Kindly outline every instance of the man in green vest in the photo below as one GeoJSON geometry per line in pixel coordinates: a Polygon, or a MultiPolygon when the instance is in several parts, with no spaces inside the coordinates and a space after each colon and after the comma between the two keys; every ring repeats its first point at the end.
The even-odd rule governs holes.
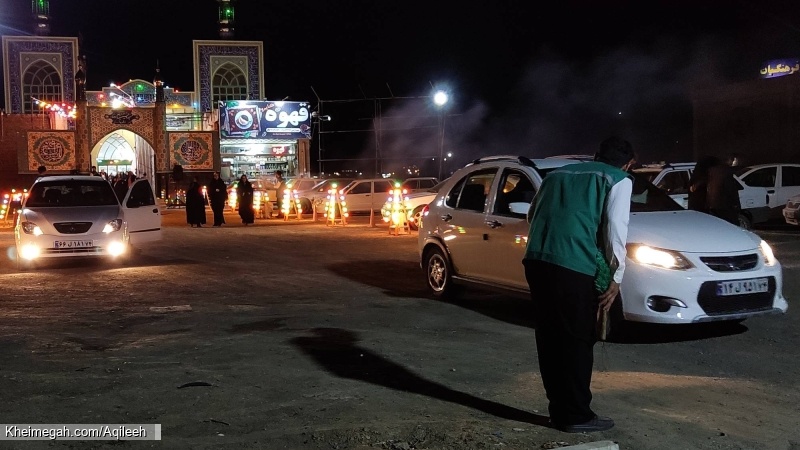
{"type": "Polygon", "coordinates": [[[590,407],[592,396],[590,388],[598,312],[600,308],[607,312],[618,295],[625,266],[626,242],[633,182],[626,172],[634,162],[634,153],[630,143],[617,137],[611,137],[602,142],[593,162],[570,164],[553,171],[546,176],[528,214],[530,227],[525,256],[523,262],[537,317],[536,340],[540,372],[549,403],[550,422],[561,431],[577,433],[608,430],[614,426],[613,419],[597,416],[590,407]]]}

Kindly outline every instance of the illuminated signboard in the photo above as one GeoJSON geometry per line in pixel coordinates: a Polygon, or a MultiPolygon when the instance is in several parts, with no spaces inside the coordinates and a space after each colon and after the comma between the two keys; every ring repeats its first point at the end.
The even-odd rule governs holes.
{"type": "Polygon", "coordinates": [[[286,139],[311,138],[311,116],[308,102],[268,101],[243,101],[232,101],[220,102],[219,111],[220,137],[225,138],[256,138],[269,139],[273,138],[286,139]]]}
{"type": "Polygon", "coordinates": [[[800,71],[800,60],[796,59],[782,59],[769,61],[761,68],[760,73],[762,78],[773,78],[792,74],[796,72],[800,71]]]}

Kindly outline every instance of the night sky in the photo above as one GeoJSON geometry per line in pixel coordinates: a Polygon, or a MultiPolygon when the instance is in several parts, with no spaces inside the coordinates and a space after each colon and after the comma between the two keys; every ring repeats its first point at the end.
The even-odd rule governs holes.
{"type": "MultiPolygon", "coordinates": [[[[691,158],[691,93],[706,86],[757,79],[761,65],[771,59],[800,57],[800,10],[794,1],[565,1],[555,6],[542,2],[508,1],[392,1],[386,0],[293,2],[240,0],[236,8],[236,40],[262,40],[265,44],[265,88],[266,98],[316,101],[311,85],[323,100],[356,98],[429,95],[432,85],[446,85],[453,93],[446,146],[462,159],[482,154],[509,153],[542,156],[565,153],[593,153],[599,141],[613,133],[631,140],[643,160],[691,158]]],[[[136,78],[152,80],[157,59],[167,85],[192,91],[192,39],[217,39],[217,3],[212,0],[51,0],[52,36],[80,36],[82,53],[88,57],[88,85],[90,90],[136,78]]],[[[4,34],[24,34],[30,30],[30,0],[0,0],[0,30],[4,34]]],[[[429,153],[431,144],[387,137],[383,154],[429,153]]],[[[402,115],[409,106],[394,100],[383,105],[383,115],[402,115]]],[[[357,150],[330,149],[330,153],[357,154],[357,150]]],[[[370,144],[362,144],[364,154],[370,154],[370,144]]]]}

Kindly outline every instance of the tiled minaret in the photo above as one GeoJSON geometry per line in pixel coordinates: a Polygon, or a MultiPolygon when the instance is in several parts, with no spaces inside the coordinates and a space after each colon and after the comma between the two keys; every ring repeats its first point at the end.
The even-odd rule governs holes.
{"type": "Polygon", "coordinates": [[[156,98],[154,106],[153,123],[153,127],[155,162],[156,173],[170,170],[168,152],[166,142],[166,105],[164,88],[164,84],[160,74],[160,68],[157,67],[155,76],[153,81],[156,91],[156,98]]]}
{"type": "Polygon", "coordinates": [[[32,0],[32,13],[34,21],[34,34],[38,36],[50,36],[49,11],[49,0],[32,0]]]}
{"type": "Polygon", "coordinates": [[[86,96],[86,81],[85,64],[81,62],[78,70],[75,74],[76,92],[76,99],[75,140],[76,149],[75,168],[83,172],[89,172],[91,165],[91,150],[89,147],[89,123],[88,104],[86,96]]]}
{"type": "Polygon", "coordinates": [[[219,28],[219,35],[221,39],[229,40],[234,38],[235,12],[235,8],[233,4],[235,0],[217,0],[218,4],[219,14],[218,24],[219,28]]]}

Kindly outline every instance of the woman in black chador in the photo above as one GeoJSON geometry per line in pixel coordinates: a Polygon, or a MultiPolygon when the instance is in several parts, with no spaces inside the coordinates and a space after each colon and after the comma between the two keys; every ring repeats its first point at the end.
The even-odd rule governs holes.
{"type": "Polygon", "coordinates": [[[244,173],[240,178],[237,188],[237,197],[239,204],[239,214],[242,220],[242,223],[246,225],[254,223],[253,198],[253,189],[252,184],[248,181],[247,177],[244,173]]]}
{"type": "Polygon", "coordinates": [[[224,210],[225,202],[228,196],[226,183],[221,179],[218,172],[214,172],[212,180],[208,188],[209,198],[214,217],[214,227],[218,227],[225,223],[223,212],[224,210]]]}
{"type": "Polygon", "coordinates": [[[200,227],[206,223],[205,210],[205,200],[202,191],[202,189],[196,177],[195,177],[186,192],[186,208],[187,222],[193,227],[195,226],[200,227]]]}

